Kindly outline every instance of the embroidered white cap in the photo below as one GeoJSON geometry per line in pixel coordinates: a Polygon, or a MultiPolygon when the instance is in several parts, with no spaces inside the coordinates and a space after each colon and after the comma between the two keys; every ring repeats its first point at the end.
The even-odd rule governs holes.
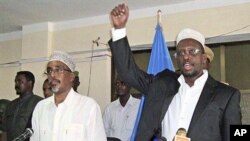
{"type": "Polygon", "coordinates": [[[61,51],[54,51],[51,55],[49,61],[49,62],[54,61],[59,61],[63,63],[68,66],[71,71],[74,72],[75,70],[75,64],[73,60],[69,54],[65,52],[61,51]]]}
{"type": "Polygon", "coordinates": [[[187,29],[183,29],[177,36],[176,42],[177,46],[179,42],[185,39],[193,39],[197,41],[202,44],[202,45],[205,49],[205,37],[199,32],[189,28],[185,28],[187,29]]]}

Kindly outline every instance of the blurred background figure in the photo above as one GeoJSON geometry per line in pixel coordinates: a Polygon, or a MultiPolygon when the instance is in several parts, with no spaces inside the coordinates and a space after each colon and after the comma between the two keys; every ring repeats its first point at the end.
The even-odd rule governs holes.
{"type": "Polygon", "coordinates": [[[207,46],[205,46],[204,50],[205,48],[205,53],[207,57],[207,60],[205,66],[204,64],[204,69],[209,70],[211,66],[211,62],[213,61],[214,55],[213,51],[207,46]]]}
{"type": "Polygon", "coordinates": [[[28,71],[20,71],[16,73],[15,82],[15,87],[16,93],[19,97],[15,99],[9,103],[7,108],[6,109],[3,120],[3,139],[7,139],[7,141],[11,141],[23,133],[26,129],[27,128],[31,128],[31,120],[33,111],[36,105],[39,101],[43,99],[43,98],[34,94],[33,91],[34,86],[35,82],[35,78],[32,72],[28,71]]]}
{"type": "MultiPolygon", "coordinates": [[[[132,134],[140,103],[140,100],[136,98],[132,97],[131,93],[130,92],[131,87],[125,83],[118,77],[117,78],[115,84],[115,88],[118,99],[109,104],[105,109],[103,116],[103,118],[104,126],[107,137],[113,137],[112,138],[112,139],[117,138],[121,140],[122,141],[130,141],[130,138],[132,134]]],[[[108,140],[112,141],[111,138],[108,138],[108,140]]]]}
{"type": "Polygon", "coordinates": [[[2,131],[3,133],[2,129],[2,125],[5,111],[10,101],[6,99],[0,99],[0,141],[2,141],[2,131]]]}
{"type": "Polygon", "coordinates": [[[45,79],[44,83],[43,84],[43,93],[45,98],[49,97],[53,95],[53,93],[51,89],[51,87],[49,83],[48,79],[45,79]]]}
{"type": "Polygon", "coordinates": [[[73,89],[77,92],[78,92],[77,89],[80,84],[79,77],[79,72],[78,71],[74,71],[75,78],[73,82],[73,89]]]}

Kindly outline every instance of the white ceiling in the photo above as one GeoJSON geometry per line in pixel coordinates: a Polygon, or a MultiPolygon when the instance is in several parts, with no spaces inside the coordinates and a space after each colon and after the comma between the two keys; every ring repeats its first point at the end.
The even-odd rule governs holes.
{"type": "Polygon", "coordinates": [[[190,1],[194,0],[0,0],[0,33],[7,33],[16,31],[20,31],[23,25],[35,24],[36,23],[49,22],[47,21],[54,22],[65,21],[70,20],[81,19],[89,17],[93,17],[108,14],[114,6],[120,3],[125,2],[129,5],[130,10],[134,10],[165,5],[173,4],[190,1]]]}
{"type": "MultiPolygon", "coordinates": [[[[60,22],[71,21],[79,19],[86,19],[85,22],[91,23],[95,21],[89,21],[89,19],[93,20],[93,17],[108,15],[112,8],[118,4],[124,2],[128,4],[130,11],[139,11],[140,14],[145,14],[145,11],[142,10],[147,8],[146,12],[151,11],[156,12],[155,8],[161,7],[161,8],[165,7],[166,12],[170,13],[174,11],[182,11],[196,9],[200,9],[214,7],[245,3],[250,1],[250,0],[0,0],[0,35],[5,35],[3,34],[17,31],[21,31],[23,26],[26,25],[41,23],[49,22],[53,22],[55,23],[60,22]]],[[[132,14],[129,15],[132,16],[132,14]]]]}

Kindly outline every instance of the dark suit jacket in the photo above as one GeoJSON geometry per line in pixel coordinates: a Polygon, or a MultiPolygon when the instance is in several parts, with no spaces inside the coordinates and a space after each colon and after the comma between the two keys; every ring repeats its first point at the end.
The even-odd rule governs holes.
{"type": "MultiPolygon", "coordinates": [[[[139,69],[134,60],[127,38],[126,37],[114,42],[110,40],[109,43],[116,68],[119,74],[124,81],[141,92],[146,96],[141,118],[136,137],[136,141],[148,141],[152,140],[153,136],[159,133],[161,128],[161,123],[175,94],[177,93],[180,85],[177,79],[179,76],[173,72],[166,69],[155,76],[150,75],[139,69]]],[[[240,96],[240,92],[234,88],[221,83],[215,80],[209,75],[197,104],[188,131],[188,137],[190,137],[192,141],[229,141],[229,128],[231,124],[241,124],[240,96]]]]}

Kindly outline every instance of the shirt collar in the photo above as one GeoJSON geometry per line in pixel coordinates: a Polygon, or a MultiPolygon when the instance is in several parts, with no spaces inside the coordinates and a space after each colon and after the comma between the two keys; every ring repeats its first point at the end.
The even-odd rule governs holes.
{"type": "Polygon", "coordinates": [[[128,100],[126,105],[133,105],[134,101],[133,102],[133,98],[130,93],[130,96],[128,100]]]}
{"type": "MultiPolygon", "coordinates": [[[[133,105],[134,101],[133,96],[132,98],[131,93],[129,97],[129,98],[125,106],[123,107],[127,107],[127,105],[133,105]]],[[[119,97],[116,101],[116,105],[118,105],[122,107],[120,102],[119,99],[119,97]]]]}
{"type": "Polygon", "coordinates": [[[68,94],[65,99],[63,103],[67,105],[67,106],[71,105],[72,100],[74,96],[75,92],[72,87],[70,91],[68,94]]]}
{"type": "MultiPolygon", "coordinates": [[[[71,105],[72,100],[74,96],[75,92],[72,87],[71,89],[63,102],[58,105],[64,105],[64,104],[68,106],[71,105]]],[[[49,101],[55,105],[55,99],[54,101],[55,97],[55,94],[52,95],[52,96],[48,98],[49,101]]]]}
{"type": "Polygon", "coordinates": [[[203,72],[203,74],[197,79],[196,80],[194,83],[194,85],[200,85],[205,84],[206,81],[208,77],[208,71],[204,69],[203,72]]]}
{"type": "Polygon", "coordinates": [[[20,96],[19,99],[20,102],[25,101],[34,94],[32,92],[27,94],[26,95],[21,98],[20,96]]]}
{"type": "MultiPolygon", "coordinates": [[[[206,81],[208,77],[208,71],[204,69],[203,72],[203,73],[199,78],[195,80],[194,85],[194,86],[199,85],[205,84],[206,81]]],[[[179,78],[178,79],[179,83],[182,85],[186,83],[183,75],[181,74],[179,78]]]]}

